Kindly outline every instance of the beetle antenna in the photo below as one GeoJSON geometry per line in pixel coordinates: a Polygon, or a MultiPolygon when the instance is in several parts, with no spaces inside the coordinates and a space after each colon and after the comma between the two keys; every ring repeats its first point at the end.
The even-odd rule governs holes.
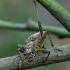
{"type": "Polygon", "coordinates": [[[36,13],[38,20],[38,24],[41,36],[43,35],[43,31],[42,27],[39,16],[37,5],[36,0],[33,0],[33,2],[35,5],[36,13]]]}

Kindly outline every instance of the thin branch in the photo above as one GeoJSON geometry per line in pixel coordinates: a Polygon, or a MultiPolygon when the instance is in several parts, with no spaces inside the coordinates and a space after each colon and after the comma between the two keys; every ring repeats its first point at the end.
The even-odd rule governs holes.
{"type": "Polygon", "coordinates": [[[70,32],[70,13],[65,9],[55,0],[37,0],[40,4],[50,12],[61,24],[70,32]]]}
{"type": "MultiPolygon", "coordinates": [[[[70,33],[65,29],[60,27],[51,26],[47,25],[42,25],[44,31],[47,31],[52,34],[55,34],[59,37],[70,37],[70,33]]],[[[32,20],[30,19],[27,23],[27,25],[28,29],[32,31],[36,31],[37,30],[38,32],[39,29],[38,24],[32,20]]]]}
{"type": "Polygon", "coordinates": [[[24,23],[20,24],[22,23],[16,23],[7,21],[1,20],[0,21],[0,28],[10,29],[17,30],[27,30],[27,25],[24,23]]]}
{"type": "MultiPolygon", "coordinates": [[[[59,63],[59,62],[69,61],[70,60],[70,44],[62,46],[57,47],[63,51],[57,51],[57,53],[55,52],[54,48],[48,49],[48,51],[50,51],[50,55],[48,59],[48,65],[50,65],[50,64],[59,63]],[[57,54],[58,54],[58,57],[57,54]]],[[[19,59],[19,57],[18,58],[16,58],[19,55],[3,58],[0,59],[0,70],[17,70],[17,69],[20,69],[18,68],[18,63],[20,59],[19,59]],[[13,61],[15,59],[14,63],[13,61]],[[13,65],[12,62],[13,62],[13,65]],[[15,58],[16,58],[16,59],[15,58]]],[[[38,67],[38,66],[44,66],[43,60],[44,61],[47,55],[47,54],[41,54],[41,53],[37,53],[36,56],[33,62],[30,62],[30,63],[25,59],[25,57],[23,57],[23,54],[22,57],[23,57],[23,65],[22,66],[23,66],[23,69],[22,70],[24,70],[24,69],[30,69],[30,68],[38,67]]],[[[45,50],[45,51],[47,51],[45,50]]]]}
{"type": "MultiPolygon", "coordinates": [[[[24,30],[35,31],[39,31],[38,24],[32,20],[30,20],[32,19],[28,20],[28,22],[24,23],[15,23],[6,21],[0,20],[0,28],[11,29],[15,30],[19,30],[24,31],[24,30]]],[[[60,37],[70,37],[70,33],[68,33],[68,31],[63,28],[53,26],[43,25],[43,30],[48,31],[50,33],[58,35],[60,37]]]]}

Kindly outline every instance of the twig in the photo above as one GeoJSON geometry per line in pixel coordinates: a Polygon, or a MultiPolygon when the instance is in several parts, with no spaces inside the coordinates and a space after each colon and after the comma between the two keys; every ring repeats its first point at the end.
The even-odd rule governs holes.
{"type": "MultiPolygon", "coordinates": [[[[39,31],[38,24],[32,20],[30,20],[32,19],[28,20],[28,22],[24,23],[15,23],[6,21],[0,20],[0,28],[2,28],[3,30],[3,28],[7,29],[18,30],[25,31],[23,30],[35,31],[39,31]]],[[[68,31],[63,28],[53,26],[43,25],[43,30],[48,31],[50,33],[58,35],[60,37],[70,37],[70,33],[68,33],[68,31]]]]}
{"type": "Polygon", "coordinates": [[[8,21],[0,20],[0,28],[10,29],[17,30],[27,30],[27,26],[24,22],[23,24],[19,23],[10,22],[8,21]]]}
{"type": "Polygon", "coordinates": [[[55,0],[37,0],[40,4],[48,10],[59,22],[70,32],[70,13],[65,9],[55,0]]]}
{"type": "MultiPolygon", "coordinates": [[[[58,37],[70,37],[70,33],[65,29],[60,27],[51,26],[47,25],[42,25],[44,31],[47,31],[52,34],[56,34],[58,37]]],[[[36,31],[37,30],[38,31],[39,30],[38,25],[37,23],[30,19],[27,23],[27,25],[28,29],[32,31],[36,31]]]]}
{"type": "MultiPolygon", "coordinates": [[[[50,64],[58,63],[59,62],[69,61],[70,60],[70,44],[66,45],[57,47],[60,49],[64,51],[58,51],[57,53],[55,51],[54,48],[48,49],[50,51],[50,55],[48,59],[48,65],[50,65],[50,64]],[[58,57],[57,57],[57,54],[58,54],[58,57]]],[[[18,58],[16,58],[19,55],[3,58],[0,59],[0,70],[17,70],[18,69],[18,63],[20,59],[19,59],[19,57],[18,58]],[[13,60],[15,59],[14,63],[12,64],[13,60]],[[16,58],[16,59],[15,58],[16,58]]],[[[27,69],[34,68],[34,67],[38,67],[38,66],[44,66],[44,63],[43,62],[45,59],[47,55],[47,54],[41,54],[41,53],[37,53],[36,56],[33,62],[30,63],[26,60],[25,57],[23,57],[23,54],[22,57],[23,57],[23,69],[22,70],[23,70],[27,68],[27,69]]],[[[45,50],[46,51],[46,50],[45,50]]]]}

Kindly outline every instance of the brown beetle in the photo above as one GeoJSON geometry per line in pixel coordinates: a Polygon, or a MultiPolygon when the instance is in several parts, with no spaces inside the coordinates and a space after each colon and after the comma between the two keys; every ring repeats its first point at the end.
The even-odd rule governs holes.
{"type": "MultiPolygon", "coordinates": [[[[38,17],[38,26],[39,26],[39,30],[40,32],[38,32],[32,35],[25,41],[24,45],[20,45],[20,44],[18,44],[18,52],[20,56],[19,67],[21,68],[22,67],[22,63],[23,61],[22,61],[21,53],[23,53],[26,59],[28,60],[28,62],[32,62],[34,59],[35,56],[35,57],[37,52],[40,52],[40,53],[47,53],[48,55],[46,58],[44,62],[47,62],[47,60],[50,54],[50,51],[45,51],[43,50],[45,47],[43,46],[43,43],[46,38],[46,36],[48,35],[50,41],[51,42],[51,46],[53,46],[54,47],[53,43],[52,42],[51,38],[50,38],[49,33],[47,31],[43,31],[42,26],[39,20],[39,14],[38,13],[37,5],[35,0],[32,1],[34,2],[35,5],[37,16],[38,17]],[[43,49],[42,48],[43,48],[43,49]]],[[[59,50],[61,49],[55,48],[59,50]]],[[[46,64],[47,65],[47,64],[46,64]]]]}

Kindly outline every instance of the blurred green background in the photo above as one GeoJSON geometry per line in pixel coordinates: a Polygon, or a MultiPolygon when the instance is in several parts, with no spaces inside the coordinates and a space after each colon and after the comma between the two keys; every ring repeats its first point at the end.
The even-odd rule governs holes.
{"type": "MultiPolygon", "coordinates": [[[[29,18],[31,18],[35,21],[37,21],[35,9],[34,5],[32,1],[33,0],[0,0],[0,20],[3,20],[12,22],[23,23],[27,22],[29,18]]],[[[0,58],[11,56],[18,54],[16,50],[17,48],[17,44],[24,44],[25,40],[31,35],[36,32],[29,31],[25,31],[11,30],[1,29],[0,27],[0,58]]],[[[39,4],[38,3],[39,12],[41,20],[42,23],[44,24],[58,26],[62,27],[62,25],[52,16],[51,15],[48,11],[47,11],[39,4]]],[[[64,63],[59,63],[50,65],[47,67],[41,66],[43,67],[38,67],[31,70],[40,70],[38,69],[43,70],[41,69],[46,70],[55,70],[53,69],[58,70],[70,70],[69,63],[70,62],[62,62],[64,63]]],[[[70,39],[68,38],[62,39],[62,40],[57,38],[57,36],[53,35],[51,35],[53,41],[56,46],[57,44],[57,46],[70,43],[70,39]]],[[[59,3],[69,11],[70,11],[70,1],[68,0],[57,0],[59,3]]],[[[49,39],[47,37],[47,40],[46,40],[44,45],[46,46],[50,45],[49,39]]]]}

